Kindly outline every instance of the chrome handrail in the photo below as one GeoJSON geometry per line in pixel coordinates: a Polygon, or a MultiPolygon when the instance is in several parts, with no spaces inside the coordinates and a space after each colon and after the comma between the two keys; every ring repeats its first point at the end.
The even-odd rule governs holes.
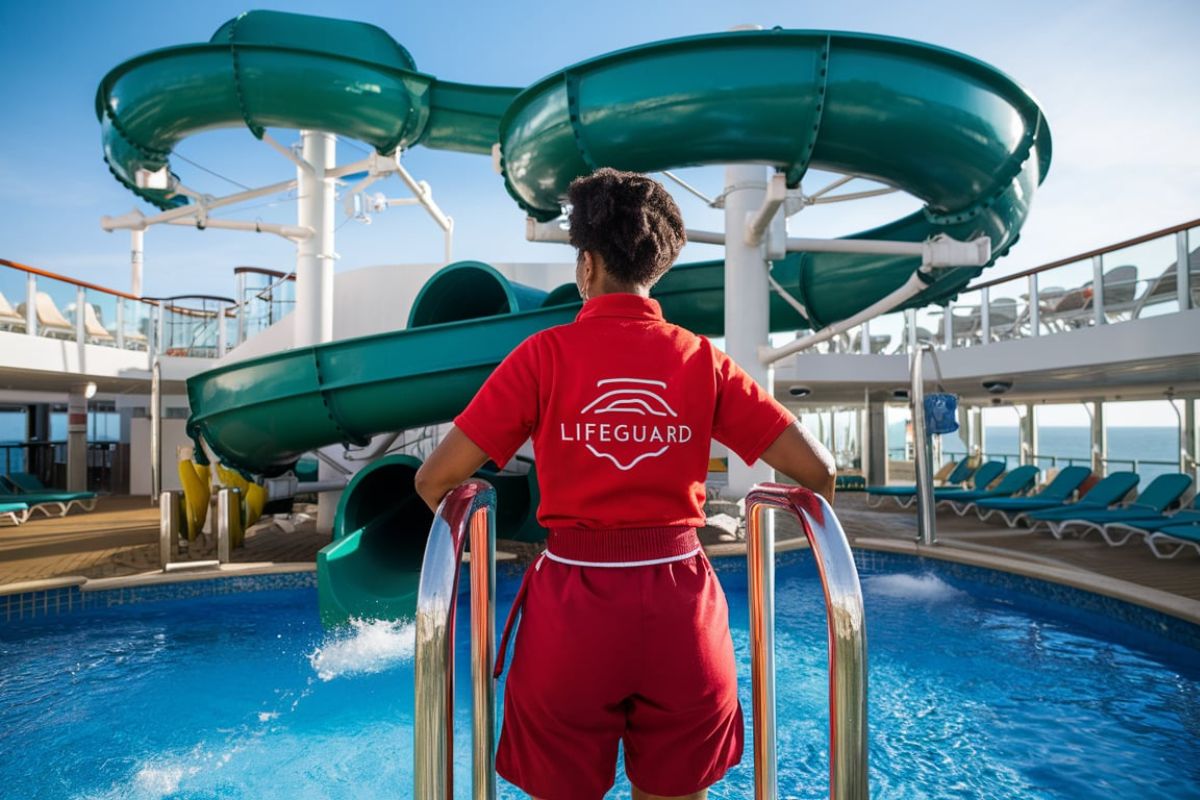
{"type": "Polygon", "coordinates": [[[763,516],[767,509],[788,510],[799,519],[812,551],[822,583],[827,612],[830,716],[830,800],[865,800],[869,797],[868,754],[866,631],[860,583],[848,541],[832,508],[824,498],[802,487],[759,483],[746,495],[752,695],[752,717],[756,800],[777,800],[776,761],[774,637],[774,532],[763,516]]]}
{"type": "Polygon", "coordinates": [[[464,544],[470,539],[471,652],[473,693],[473,799],[494,800],[497,791],[494,767],[495,709],[495,684],[491,669],[494,656],[495,513],[497,496],[491,484],[474,478],[451,490],[438,507],[426,547],[419,583],[416,616],[415,671],[414,796],[420,800],[449,800],[453,797],[454,657],[455,605],[464,544]]]}

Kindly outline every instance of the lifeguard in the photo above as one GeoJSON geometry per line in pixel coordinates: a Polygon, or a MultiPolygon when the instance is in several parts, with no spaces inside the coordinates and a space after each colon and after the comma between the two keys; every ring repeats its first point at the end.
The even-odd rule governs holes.
{"type": "Polygon", "coordinates": [[[680,210],[662,186],[644,176],[602,169],[569,187],[571,241],[578,251],[576,280],[585,303],[575,321],[530,336],[499,365],[416,476],[417,489],[431,508],[490,458],[502,467],[528,438],[532,438],[541,493],[538,521],[550,530],[546,551],[526,573],[500,644],[499,675],[513,621],[522,614],[506,689],[497,772],[539,800],[600,800],[613,783],[619,743],[636,800],[699,798],[741,758],[744,733],[724,594],[695,533],[704,523],[705,486],[711,440],[721,441],[748,463],[761,459],[800,483],[832,499],[834,472],[830,455],[797,424],[794,417],[706,339],[665,321],[649,290],[674,261],[685,240],[680,210]]]}

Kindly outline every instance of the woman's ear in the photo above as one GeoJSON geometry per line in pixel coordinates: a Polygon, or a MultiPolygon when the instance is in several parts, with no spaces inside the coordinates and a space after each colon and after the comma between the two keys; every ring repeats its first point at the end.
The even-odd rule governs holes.
{"type": "Polygon", "coordinates": [[[578,286],[582,299],[586,301],[589,297],[589,292],[588,288],[591,283],[595,269],[595,263],[590,251],[585,251],[580,252],[579,259],[579,281],[578,286]]]}

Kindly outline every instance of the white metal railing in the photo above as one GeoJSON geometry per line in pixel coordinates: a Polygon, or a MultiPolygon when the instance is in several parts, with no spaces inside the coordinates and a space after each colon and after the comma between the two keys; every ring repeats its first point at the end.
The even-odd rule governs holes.
{"type": "MultiPolygon", "coordinates": [[[[242,340],[238,303],[229,298],[207,295],[189,295],[164,298],[144,297],[104,287],[0,258],[0,331],[123,350],[147,352],[151,358],[162,355],[177,357],[218,358],[242,340]]],[[[244,311],[259,314],[261,303],[247,303],[244,311]]],[[[271,313],[279,310],[271,304],[271,313]]]]}
{"type": "Polygon", "coordinates": [[[884,315],[848,330],[806,351],[815,353],[892,354],[910,353],[914,344],[928,343],[938,349],[985,346],[997,342],[1051,335],[1091,327],[1181,312],[1200,307],[1200,219],[1012,275],[972,285],[944,307],[932,307],[884,315]]]}
{"type": "Polygon", "coordinates": [[[831,506],[819,495],[801,487],[759,483],[747,494],[746,502],[755,800],[777,800],[774,640],[774,533],[764,516],[768,508],[790,512],[799,520],[809,543],[823,587],[827,615],[830,719],[830,773],[829,796],[832,800],[865,800],[869,797],[866,627],[861,587],[848,540],[831,506]]]}
{"type": "Polygon", "coordinates": [[[495,628],[494,600],[496,491],[484,481],[472,478],[445,496],[434,517],[422,565],[416,612],[414,765],[414,796],[423,800],[450,800],[453,796],[454,680],[455,604],[464,545],[470,540],[471,653],[473,696],[473,783],[471,797],[475,800],[494,800],[497,791],[494,767],[495,707],[495,681],[492,675],[495,628]]]}
{"type": "MultiPolygon", "coordinates": [[[[869,796],[865,617],[859,580],[847,538],[829,503],[804,487],[759,484],[746,496],[755,800],[774,800],[778,797],[775,710],[774,629],[774,532],[764,515],[770,508],[795,514],[810,544],[822,583],[826,604],[829,654],[830,748],[830,800],[866,800],[869,796]]],[[[495,682],[490,668],[494,657],[495,491],[488,483],[474,478],[449,493],[437,510],[426,549],[418,591],[415,674],[414,796],[423,800],[448,800],[453,796],[454,682],[455,603],[464,544],[470,539],[471,658],[473,694],[472,799],[493,800],[497,789],[494,768],[495,682]]]]}

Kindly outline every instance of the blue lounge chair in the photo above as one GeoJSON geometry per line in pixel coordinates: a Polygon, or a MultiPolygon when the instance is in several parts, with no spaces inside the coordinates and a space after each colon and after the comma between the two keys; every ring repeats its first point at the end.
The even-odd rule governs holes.
{"type": "Polygon", "coordinates": [[[1034,465],[1022,465],[1007,473],[995,488],[971,490],[952,493],[935,494],[936,506],[947,505],[960,516],[965,515],[979,499],[1003,498],[1027,492],[1035,484],[1040,470],[1034,465]]]}
{"type": "Polygon", "coordinates": [[[1167,526],[1155,532],[1150,533],[1146,538],[1146,542],[1155,556],[1161,559],[1167,559],[1172,558],[1188,547],[1192,547],[1200,555],[1200,521],[1167,526]],[[1160,546],[1174,548],[1168,551],[1160,551],[1160,546]]]}
{"type": "MultiPolygon", "coordinates": [[[[867,496],[867,506],[876,507],[882,503],[884,497],[891,497],[901,508],[906,508],[912,505],[916,500],[917,489],[915,485],[906,485],[902,486],[870,486],[866,488],[867,496]]],[[[959,461],[945,480],[945,486],[950,487],[963,485],[976,471],[970,464],[970,458],[966,457],[959,461]]]]}
{"type": "MultiPolygon", "coordinates": [[[[1068,466],[1060,471],[1050,483],[1034,495],[1023,497],[982,498],[973,504],[981,520],[985,521],[995,514],[1000,514],[1008,527],[1015,527],[1026,512],[1061,506],[1068,502],[1084,481],[1092,474],[1090,468],[1079,466],[1068,466]]],[[[1132,484],[1121,493],[1122,497],[1137,481],[1137,476],[1132,473],[1128,473],[1132,478],[1132,484]]]]}
{"type": "Polygon", "coordinates": [[[964,494],[983,491],[1005,473],[1006,463],[999,461],[991,461],[985,463],[978,468],[970,480],[970,488],[950,487],[939,487],[934,490],[935,500],[952,499],[957,498],[964,494]]]}
{"type": "Polygon", "coordinates": [[[1,480],[10,487],[13,493],[54,491],[48,487],[36,476],[30,473],[17,471],[18,472],[12,472],[0,477],[1,480]]]}
{"type": "MultiPolygon", "coordinates": [[[[1030,513],[1030,518],[1046,522],[1055,538],[1061,539],[1068,528],[1082,527],[1081,538],[1094,529],[1104,535],[1104,526],[1111,523],[1126,522],[1150,521],[1160,518],[1165,510],[1179,499],[1193,483],[1189,476],[1179,473],[1159,475],[1128,505],[1122,508],[1095,510],[1070,507],[1030,513]]],[[[1129,539],[1128,534],[1118,542],[1105,536],[1105,540],[1111,545],[1121,544],[1129,539]]]]}
{"type": "Polygon", "coordinates": [[[6,520],[13,526],[19,525],[27,520],[30,513],[30,508],[25,502],[0,502],[0,520],[6,520]]]}
{"type": "Polygon", "coordinates": [[[1103,510],[1121,501],[1138,486],[1140,478],[1136,473],[1128,471],[1120,471],[1112,473],[1099,481],[1076,503],[1064,503],[1043,509],[1032,509],[1017,515],[1017,519],[1022,518],[1033,529],[1045,525],[1081,510],[1096,511],[1103,510]]]}
{"type": "Polygon", "coordinates": [[[1161,514],[1140,519],[1106,523],[1101,535],[1112,545],[1122,544],[1134,535],[1148,536],[1149,534],[1169,527],[1184,526],[1193,522],[1200,522],[1200,494],[1193,499],[1191,508],[1169,515],[1161,514]],[[1115,541],[1117,536],[1123,536],[1119,541],[1115,541]]]}
{"type": "Polygon", "coordinates": [[[30,515],[35,510],[47,516],[51,516],[52,512],[56,512],[58,516],[66,516],[73,506],[77,506],[85,511],[90,511],[94,509],[97,501],[97,495],[93,492],[59,492],[52,490],[37,492],[25,492],[17,494],[0,494],[0,504],[9,503],[18,503],[28,505],[30,515]]]}

